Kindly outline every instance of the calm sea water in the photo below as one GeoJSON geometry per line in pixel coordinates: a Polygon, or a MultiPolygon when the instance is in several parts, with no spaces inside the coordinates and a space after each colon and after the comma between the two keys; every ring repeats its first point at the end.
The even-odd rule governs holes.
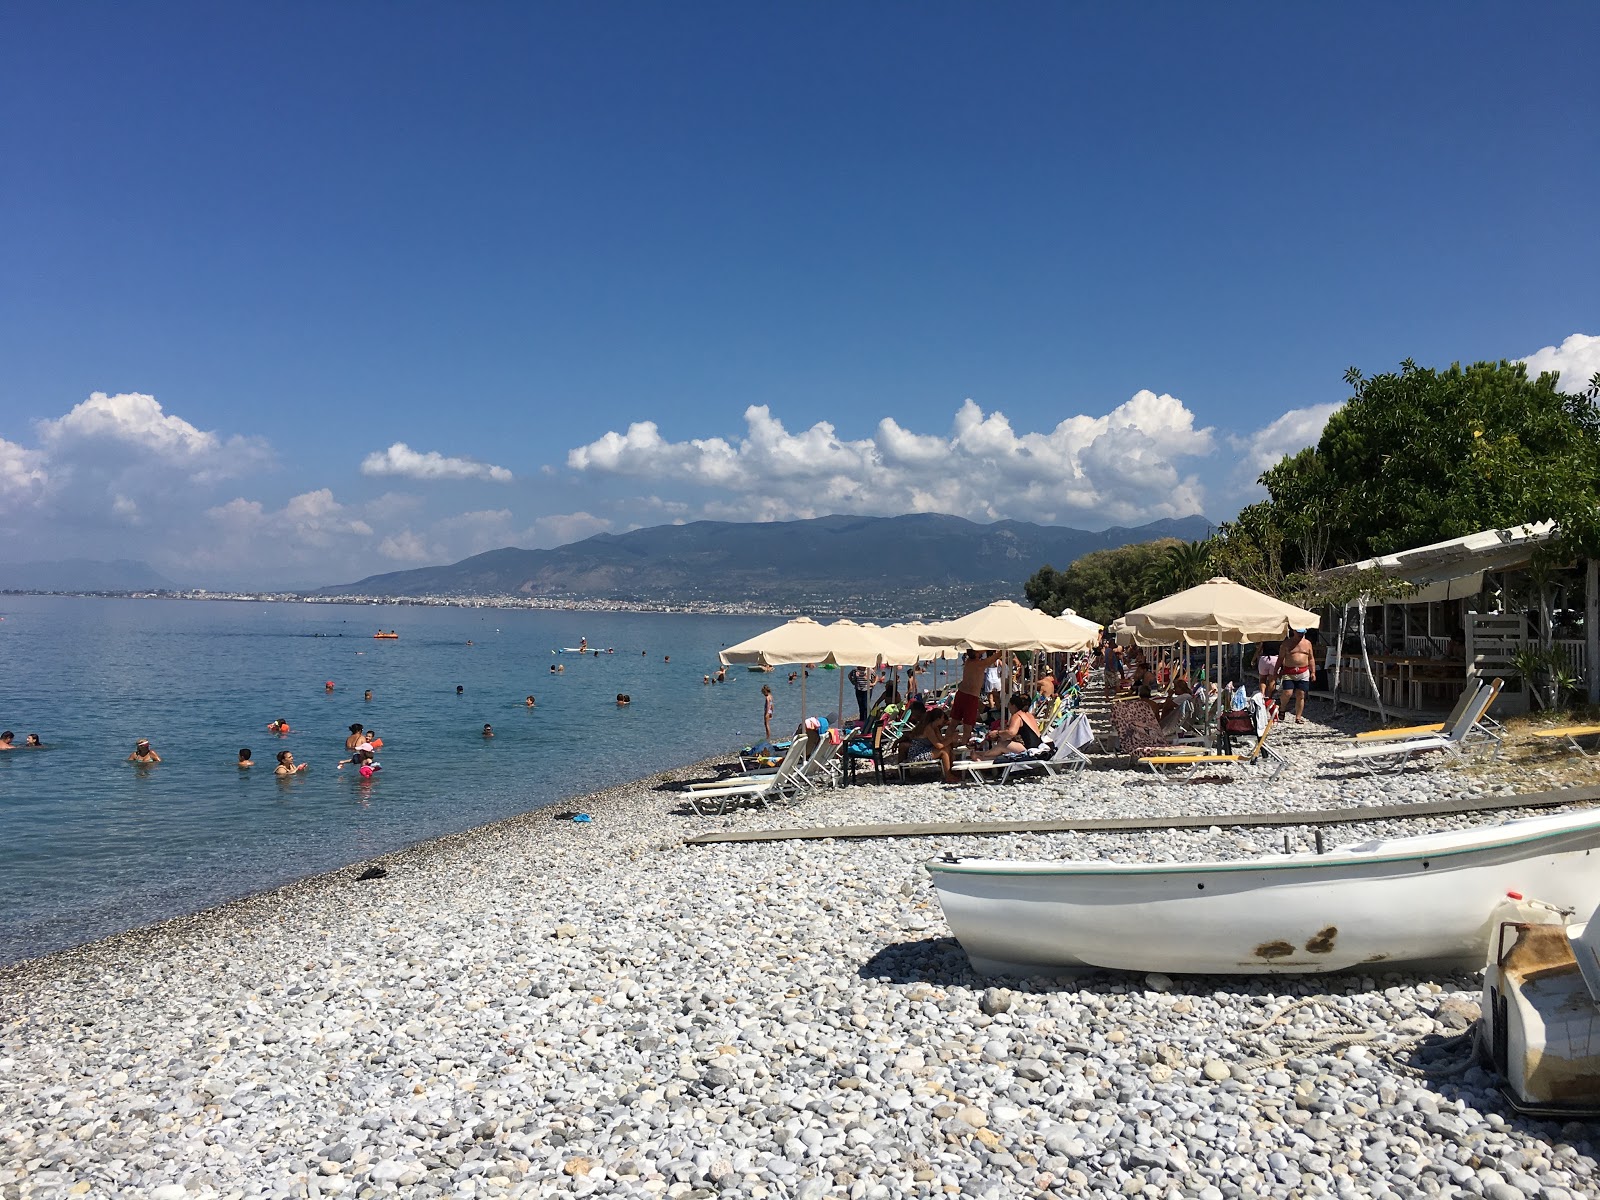
{"type": "MultiPolygon", "coordinates": [[[[760,738],[760,682],[776,683],[779,725],[799,717],[800,696],[782,676],[730,670],[726,685],[702,686],[720,648],[775,624],[773,618],[0,596],[0,729],[40,734],[48,750],[0,753],[0,963],[46,953],[678,765],[760,738]],[[368,784],[335,769],[350,722],[374,727],[385,741],[381,772],[368,784]],[[305,776],[281,781],[271,771],[281,748],[311,765],[305,776]],[[125,761],[137,737],[148,737],[164,762],[144,768],[125,761]],[[552,656],[584,636],[615,654],[552,656]],[[268,734],[267,722],[281,715],[293,726],[287,739],[268,734]],[[234,764],[243,745],[252,748],[257,766],[242,772],[234,764]],[[378,627],[401,634],[392,641],[371,638],[378,627]],[[615,707],[618,692],[632,695],[631,707],[615,707]]],[[[833,675],[814,676],[812,698],[834,707],[833,675]]]]}

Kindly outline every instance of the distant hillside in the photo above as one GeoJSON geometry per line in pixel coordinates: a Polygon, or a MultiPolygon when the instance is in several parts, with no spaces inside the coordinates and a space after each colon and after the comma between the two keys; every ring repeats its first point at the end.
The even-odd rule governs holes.
{"type": "Polygon", "coordinates": [[[64,560],[0,565],[0,590],[71,592],[118,592],[174,590],[179,586],[141,561],[126,560],[102,561],[83,559],[64,560]]]}
{"type": "Polygon", "coordinates": [[[909,598],[920,596],[1020,593],[1021,583],[1044,563],[1062,567],[1089,551],[1167,537],[1195,540],[1205,537],[1210,525],[1201,515],[1097,532],[1011,521],[982,525],[954,516],[918,514],[895,517],[832,516],[800,521],[765,523],[699,522],[604,535],[548,550],[499,549],[449,565],[382,574],[320,591],[324,595],[439,596],[528,595],[620,600],[747,602],[799,605],[819,600],[842,604],[852,599],[909,598]]]}

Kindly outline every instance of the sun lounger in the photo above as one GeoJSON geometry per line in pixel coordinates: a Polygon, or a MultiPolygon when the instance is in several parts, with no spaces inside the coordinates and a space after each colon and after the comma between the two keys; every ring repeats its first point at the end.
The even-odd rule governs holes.
{"type": "MultiPolygon", "coordinates": [[[[1028,754],[1006,755],[990,760],[963,760],[952,763],[953,770],[981,783],[987,782],[989,774],[998,773],[1001,785],[1015,775],[1038,769],[1052,777],[1064,770],[1080,770],[1089,765],[1089,760],[1078,747],[1077,725],[1081,722],[1083,730],[1087,735],[1087,721],[1078,714],[1056,731],[1056,740],[1042,739],[1040,749],[1028,754]]],[[[1087,741],[1093,738],[1089,735],[1080,740],[1087,741]]]]}
{"type": "Polygon", "coordinates": [[[1466,686],[1450,712],[1442,722],[1404,727],[1380,729],[1356,734],[1355,741],[1366,744],[1400,740],[1442,733],[1446,729],[1452,727],[1489,684],[1475,680],[1466,686]]]}
{"type": "MultiPolygon", "coordinates": [[[[1394,741],[1352,746],[1336,752],[1334,758],[1342,762],[1356,762],[1374,772],[1400,769],[1417,755],[1436,752],[1446,759],[1458,760],[1464,757],[1469,735],[1499,692],[1501,681],[1496,679],[1490,687],[1481,691],[1478,697],[1464,709],[1453,724],[1442,732],[1394,741]]],[[[1487,731],[1485,736],[1499,744],[1497,735],[1487,731]]]]}
{"type": "Polygon", "coordinates": [[[1595,754],[1585,750],[1579,740],[1585,738],[1600,737],[1600,725],[1591,724],[1587,725],[1570,725],[1535,731],[1532,736],[1542,739],[1550,740],[1563,739],[1573,751],[1585,758],[1595,758],[1595,754]]]}
{"type": "Polygon", "coordinates": [[[688,790],[696,792],[714,792],[736,787],[745,787],[771,779],[786,769],[791,771],[797,768],[804,759],[806,751],[806,738],[798,737],[790,742],[783,757],[773,770],[748,772],[742,775],[688,784],[688,790]]]}
{"type": "Polygon", "coordinates": [[[1287,764],[1287,759],[1267,742],[1277,723],[1276,719],[1271,719],[1248,752],[1227,754],[1201,753],[1188,754],[1178,753],[1141,757],[1138,764],[1148,767],[1157,778],[1167,781],[1179,776],[1192,779],[1208,768],[1235,765],[1270,765],[1269,779],[1275,779],[1287,764]]]}
{"type": "Polygon", "coordinates": [[[799,785],[796,779],[809,757],[805,754],[806,739],[797,737],[782,765],[773,775],[751,780],[707,786],[694,786],[686,790],[691,807],[698,815],[724,815],[734,804],[749,803],[765,806],[772,800],[781,797],[799,785]]]}

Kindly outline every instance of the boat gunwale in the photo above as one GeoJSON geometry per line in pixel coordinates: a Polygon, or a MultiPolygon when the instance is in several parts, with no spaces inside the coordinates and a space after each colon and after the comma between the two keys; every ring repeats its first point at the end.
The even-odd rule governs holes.
{"type": "Polygon", "coordinates": [[[1401,854],[1364,856],[1336,851],[1321,855],[1277,856],[1251,860],[1232,859],[1213,863],[1069,863],[1053,865],[1021,859],[1015,865],[1004,860],[975,860],[969,865],[935,859],[923,863],[930,875],[949,874],[996,877],[1043,877],[1132,876],[1171,874],[1184,875],[1268,870],[1277,871],[1311,868],[1379,865],[1458,857],[1570,836],[1588,831],[1600,834],[1600,812],[1589,810],[1593,824],[1530,832],[1527,836],[1492,841],[1436,851],[1420,850],[1401,854]]]}

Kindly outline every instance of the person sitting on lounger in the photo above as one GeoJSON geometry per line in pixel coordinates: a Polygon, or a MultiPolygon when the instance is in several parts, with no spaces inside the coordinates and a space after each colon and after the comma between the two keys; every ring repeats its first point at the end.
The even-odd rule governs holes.
{"type": "Polygon", "coordinates": [[[1032,714],[1027,697],[1021,693],[1014,693],[1009,700],[1010,718],[1000,730],[990,732],[988,746],[975,756],[981,759],[995,759],[1006,753],[1025,753],[1039,747],[1041,740],[1037,720],[1032,714]]]}
{"type": "Polygon", "coordinates": [[[944,782],[956,782],[951,766],[953,750],[959,736],[959,729],[949,711],[941,707],[929,707],[920,696],[907,707],[912,722],[898,743],[898,759],[901,764],[923,761],[937,761],[940,765],[944,782]]]}

